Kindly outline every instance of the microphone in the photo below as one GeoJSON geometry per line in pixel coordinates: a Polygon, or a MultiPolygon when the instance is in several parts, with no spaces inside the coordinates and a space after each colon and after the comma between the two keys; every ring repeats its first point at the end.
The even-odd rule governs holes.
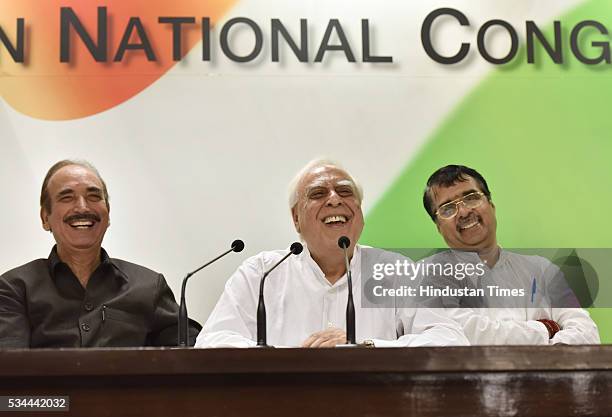
{"type": "Polygon", "coordinates": [[[178,321],[178,347],[187,347],[188,331],[188,317],[185,296],[187,280],[197,272],[231,252],[241,252],[244,248],[244,242],[239,239],[232,241],[231,248],[207,263],[186,275],[182,282],[180,303],[178,321]]]}
{"type": "Polygon", "coordinates": [[[266,330],[267,326],[265,305],[264,298],[264,283],[267,276],[278,266],[293,254],[297,255],[301,253],[303,249],[303,245],[297,241],[291,244],[288,253],[267,271],[264,274],[260,282],[259,295],[259,299],[257,311],[257,347],[269,347],[267,344],[267,337],[266,330]]]}
{"type": "Polygon", "coordinates": [[[338,246],[344,250],[345,264],[347,273],[348,293],[348,297],[346,311],[346,321],[347,345],[356,345],[355,328],[355,310],[352,289],[352,277],[350,269],[349,260],[347,251],[350,245],[350,239],[345,236],[341,236],[338,240],[338,246]]]}

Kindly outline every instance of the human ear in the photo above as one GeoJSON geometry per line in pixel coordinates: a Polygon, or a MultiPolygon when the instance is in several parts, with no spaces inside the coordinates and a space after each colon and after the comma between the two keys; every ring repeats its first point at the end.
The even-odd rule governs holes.
{"type": "Polygon", "coordinates": [[[43,208],[41,208],[40,213],[41,220],[43,228],[46,231],[51,231],[51,228],[48,222],[48,214],[47,214],[45,209],[43,208]]]}
{"type": "Polygon", "coordinates": [[[299,220],[296,207],[294,206],[291,211],[292,213],[292,218],[294,225],[295,228],[298,233],[300,233],[299,220]]]}

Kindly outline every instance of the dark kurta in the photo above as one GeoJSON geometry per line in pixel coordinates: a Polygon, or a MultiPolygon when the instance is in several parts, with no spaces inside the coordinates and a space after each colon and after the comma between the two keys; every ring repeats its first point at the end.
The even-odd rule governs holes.
{"type": "MultiPolygon", "coordinates": [[[[92,275],[84,289],[68,266],[60,260],[54,247],[48,259],[38,259],[0,275],[0,348],[108,347],[153,346],[176,346],[178,308],[172,292],[162,275],[141,266],[121,260],[110,258],[104,249],[101,250],[101,263],[92,275]]],[[[192,321],[190,325],[190,338],[192,346],[199,330],[199,325],[192,321]]]]}

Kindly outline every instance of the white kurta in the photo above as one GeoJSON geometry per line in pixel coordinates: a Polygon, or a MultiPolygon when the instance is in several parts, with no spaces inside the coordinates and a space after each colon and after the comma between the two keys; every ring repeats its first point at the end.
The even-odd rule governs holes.
{"type": "MultiPolygon", "coordinates": [[[[348,289],[346,274],[332,286],[306,248],[300,255],[290,257],[266,278],[264,294],[267,314],[267,344],[275,346],[299,347],[312,334],[330,327],[346,328],[346,308],[348,289]]],[[[370,339],[379,347],[434,346],[467,345],[468,341],[457,323],[449,318],[442,309],[388,308],[361,308],[361,248],[357,246],[351,262],[354,301],[356,309],[356,338],[358,343],[370,339]]],[[[246,260],[227,282],[223,293],[197,339],[196,347],[248,347],[256,345],[256,314],[260,279],[266,271],[286,254],[286,250],[261,253],[246,260]]]]}
{"type": "MultiPolygon", "coordinates": [[[[480,285],[497,285],[507,288],[524,288],[529,296],[515,299],[514,304],[512,298],[507,298],[503,306],[486,308],[446,308],[447,313],[460,323],[471,344],[476,345],[521,345],[532,344],[536,345],[561,343],[568,344],[600,344],[600,339],[597,327],[586,310],[579,308],[569,308],[552,305],[543,296],[546,292],[554,291],[552,280],[559,276],[559,269],[547,259],[539,256],[529,256],[501,250],[499,259],[492,269],[485,266],[485,276],[480,278],[465,278],[475,286],[479,286],[476,280],[485,280],[480,285]],[[562,329],[551,340],[545,325],[536,320],[549,319],[558,323],[562,329]],[[536,280],[535,292],[533,302],[529,291],[536,280]]],[[[481,262],[477,254],[472,252],[449,251],[433,257],[444,258],[453,258],[451,262],[461,262],[476,263],[481,262]]]]}

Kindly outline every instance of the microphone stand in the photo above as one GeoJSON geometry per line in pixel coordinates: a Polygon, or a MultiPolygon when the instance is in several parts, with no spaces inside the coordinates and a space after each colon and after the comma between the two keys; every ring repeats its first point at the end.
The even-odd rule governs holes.
{"type": "Polygon", "coordinates": [[[186,290],[186,285],[189,278],[207,266],[213,263],[231,252],[241,252],[244,248],[244,242],[241,240],[236,240],[232,242],[231,248],[207,263],[186,275],[182,282],[181,292],[178,321],[178,347],[187,347],[188,331],[188,318],[185,294],[186,290]]]}
{"type": "Polygon", "coordinates": [[[338,245],[344,250],[345,266],[347,275],[348,295],[346,311],[346,327],[347,339],[346,346],[356,346],[355,316],[355,309],[352,290],[352,276],[350,268],[348,253],[348,248],[350,245],[349,237],[343,236],[338,239],[338,245]]]}
{"type": "Polygon", "coordinates": [[[267,322],[264,298],[264,285],[266,277],[279,265],[294,253],[296,255],[302,252],[303,246],[298,242],[294,242],[290,247],[290,251],[267,271],[264,274],[260,281],[259,294],[257,313],[257,347],[263,348],[264,347],[273,347],[267,345],[267,335],[266,330],[267,326],[267,322]]]}

